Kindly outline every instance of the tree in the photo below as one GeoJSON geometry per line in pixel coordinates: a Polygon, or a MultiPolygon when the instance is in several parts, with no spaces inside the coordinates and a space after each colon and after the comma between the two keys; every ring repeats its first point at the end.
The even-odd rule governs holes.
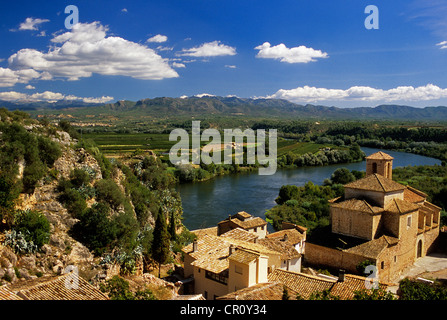
{"type": "Polygon", "coordinates": [[[159,278],[161,271],[161,264],[165,263],[169,257],[170,249],[170,241],[169,234],[167,228],[166,219],[164,215],[161,207],[160,206],[153,233],[152,252],[152,256],[155,261],[159,263],[159,278]]]}
{"type": "Polygon", "coordinates": [[[275,200],[276,203],[281,205],[282,204],[289,200],[298,198],[299,192],[299,188],[295,185],[283,185],[280,189],[278,197],[275,200]]]}
{"type": "Polygon", "coordinates": [[[340,168],[336,170],[335,170],[331,177],[332,183],[337,184],[346,184],[348,183],[356,180],[355,176],[346,168],[340,168]]]}

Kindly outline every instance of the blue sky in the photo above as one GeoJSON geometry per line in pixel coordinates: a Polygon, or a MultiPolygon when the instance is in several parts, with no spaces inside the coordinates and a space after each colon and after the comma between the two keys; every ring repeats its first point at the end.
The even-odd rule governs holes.
{"type": "Polygon", "coordinates": [[[301,104],[310,103],[343,107],[374,106],[385,103],[418,106],[447,105],[447,2],[443,0],[395,0],[391,1],[333,0],[310,1],[300,0],[282,1],[252,0],[106,1],[20,1],[0,3],[0,99],[9,100],[55,101],[61,99],[82,100],[88,102],[111,102],[124,99],[133,100],[165,96],[176,97],[205,94],[224,96],[283,98],[301,104]],[[369,14],[364,11],[369,4],[378,7],[379,29],[366,29],[364,23],[369,14]],[[69,30],[65,26],[65,21],[69,15],[64,12],[67,5],[75,5],[79,11],[79,23],[69,30]]]}

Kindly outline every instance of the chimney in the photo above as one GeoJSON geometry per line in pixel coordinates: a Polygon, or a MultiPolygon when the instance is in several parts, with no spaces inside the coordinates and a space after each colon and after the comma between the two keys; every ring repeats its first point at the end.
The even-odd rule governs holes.
{"type": "Polygon", "coordinates": [[[231,256],[235,250],[234,246],[231,244],[229,247],[229,256],[231,256]]]}
{"type": "Polygon", "coordinates": [[[192,252],[196,252],[198,249],[198,244],[197,239],[194,239],[193,242],[193,248],[192,252]]]}
{"type": "Polygon", "coordinates": [[[344,282],[345,280],[345,270],[341,269],[340,268],[339,273],[338,282],[344,282]]]}
{"type": "Polygon", "coordinates": [[[289,234],[285,233],[283,239],[284,242],[287,242],[288,240],[288,235],[289,234]]]}

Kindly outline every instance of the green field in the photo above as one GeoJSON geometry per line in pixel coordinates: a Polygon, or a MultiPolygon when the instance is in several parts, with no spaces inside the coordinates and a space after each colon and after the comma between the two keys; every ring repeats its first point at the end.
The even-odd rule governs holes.
{"type": "Polygon", "coordinates": [[[291,152],[291,153],[299,155],[307,153],[316,153],[321,149],[326,147],[335,148],[339,148],[332,145],[327,145],[319,144],[311,142],[299,142],[292,140],[280,139],[277,144],[277,152],[278,156],[280,156],[291,152]]]}
{"type": "Polygon", "coordinates": [[[169,134],[150,134],[143,133],[129,134],[107,133],[90,133],[82,135],[84,139],[91,139],[97,144],[100,151],[106,155],[115,155],[131,153],[138,149],[143,150],[152,150],[158,152],[168,152],[171,147],[177,142],[175,141],[169,141],[169,134]]]}
{"type": "MultiPolygon", "coordinates": [[[[137,150],[147,151],[151,150],[158,153],[163,153],[168,152],[173,145],[177,143],[176,141],[169,141],[169,134],[131,133],[133,134],[105,133],[90,133],[82,135],[84,139],[91,139],[97,144],[99,149],[107,156],[114,156],[132,153],[137,150]]],[[[288,140],[280,138],[277,143],[277,149],[278,157],[289,152],[296,154],[314,153],[325,147],[336,147],[310,142],[298,142],[295,140],[288,140]]],[[[202,142],[202,146],[207,144],[209,142],[202,142]]]]}

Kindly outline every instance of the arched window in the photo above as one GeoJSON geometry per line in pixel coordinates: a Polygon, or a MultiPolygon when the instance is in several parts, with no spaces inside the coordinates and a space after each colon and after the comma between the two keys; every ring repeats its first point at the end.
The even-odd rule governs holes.
{"type": "Polygon", "coordinates": [[[372,165],[372,174],[378,173],[377,172],[377,163],[374,162],[372,165]]]}

